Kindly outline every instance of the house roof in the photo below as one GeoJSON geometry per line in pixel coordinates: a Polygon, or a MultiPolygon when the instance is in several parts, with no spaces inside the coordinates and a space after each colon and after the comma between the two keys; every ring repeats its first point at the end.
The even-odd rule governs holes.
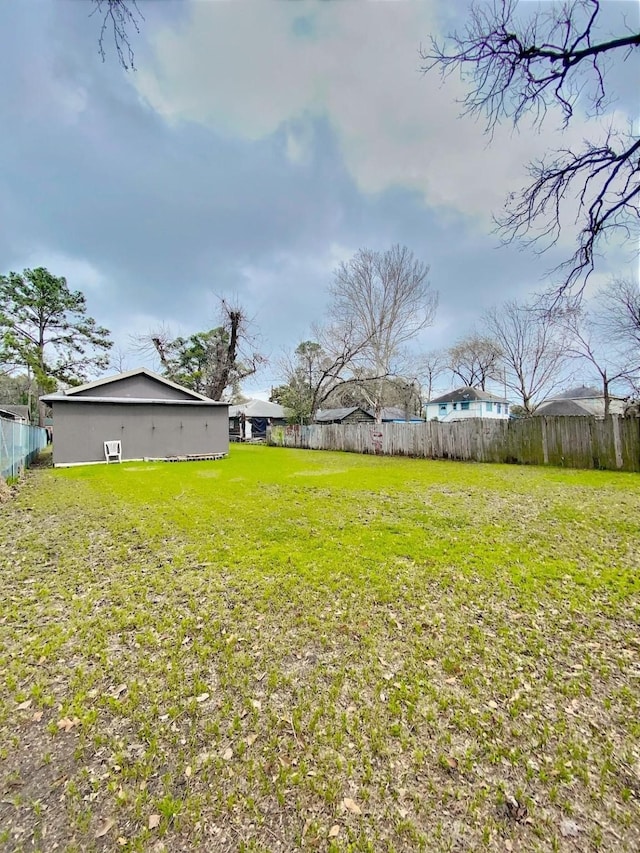
{"type": "Polygon", "coordinates": [[[447,393],[439,397],[429,400],[427,404],[435,404],[453,402],[464,402],[474,400],[493,402],[508,403],[507,399],[483,390],[468,386],[464,386],[447,393]]]}
{"type": "Polygon", "coordinates": [[[202,403],[220,405],[229,405],[211,399],[199,393],[178,384],[144,367],[140,367],[132,370],[101,378],[91,382],[58,391],[40,398],[46,402],[75,401],[109,403],[138,403],[202,403]],[[141,397],[105,397],[98,395],[88,395],[84,392],[95,390],[135,376],[144,376],[165,386],[178,391],[189,396],[191,399],[181,401],[173,399],[141,397]]]}
{"type": "Polygon", "coordinates": [[[381,418],[383,422],[388,421],[402,421],[400,422],[410,421],[421,422],[422,418],[419,416],[411,414],[410,413],[407,419],[405,410],[403,408],[393,407],[387,407],[382,409],[381,414],[381,418]]]}
{"type": "Polygon", "coordinates": [[[315,422],[326,422],[341,421],[356,412],[360,412],[369,418],[373,417],[369,413],[357,406],[353,407],[346,407],[323,410],[317,410],[315,418],[315,422]]]}
{"type": "Polygon", "coordinates": [[[587,398],[594,398],[602,397],[602,391],[595,387],[582,385],[568,389],[557,394],[550,398],[552,400],[577,400],[587,398]]]}
{"type": "Polygon", "coordinates": [[[4,418],[4,419],[13,421],[20,420],[20,416],[13,412],[7,408],[0,407],[0,418],[4,418]]]}
{"type": "Polygon", "coordinates": [[[546,402],[542,403],[535,409],[534,414],[539,416],[558,415],[589,416],[594,414],[591,410],[579,402],[571,399],[553,399],[546,402]]]}
{"type": "Polygon", "coordinates": [[[11,415],[17,418],[23,419],[29,421],[29,406],[24,404],[16,404],[2,403],[0,406],[0,411],[11,415]]]}
{"type": "Polygon", "coordinates": [[[286,416],[284,407],[279,404],[267,401],[256,399],[250,399],[247,402],[229,406],[229,418],[237,417],[243,413],[249,418],[275,418],[284,419],[286,416]]]}
{"type": "MultiPolygon", "coordinates": [[[[604,397],[602,389],[594,386],[587,386],[583,385],[568,389],[549,398],[547,402],[558,400],[574,400],[574,401],[590,399],[603,400],[604,397]]],[[[626,399],[617,395],[611,395],[611,399],[626,399]]]]}
{"type": "Polygon", "coordinates": [[[125,379],[136,376],[143,375],[161,383],[168,387],[188,394],[197,400],[210,401],[208,397],[178,384],[152,371],[145,367],[139,367],[134,369],[98,379],[82,385],[69,388],[43,399],[59,398],[58,395],[73,396],[125,379]]]}

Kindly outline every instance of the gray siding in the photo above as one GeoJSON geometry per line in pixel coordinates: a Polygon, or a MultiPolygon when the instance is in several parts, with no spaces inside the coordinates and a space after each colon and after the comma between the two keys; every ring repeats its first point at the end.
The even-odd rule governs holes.
{"type": "Polygon", "coordinates": [[[121,439],[123,459],[228,453],[228,407],[224,406],[152,404],[101,404],[68,400],[63,402],[53,402],[54,435],[53,456],[54,464],[60,464],[105,461],[103,441],[121,439]]]}
{"type": "Polygon", "coordinates": [[[78,398],[83,397],[130,398],[191,400],[196,398],[185,390],[175,389],[146,375],[141,374],[124,378],[72,395],[78,398]]]}

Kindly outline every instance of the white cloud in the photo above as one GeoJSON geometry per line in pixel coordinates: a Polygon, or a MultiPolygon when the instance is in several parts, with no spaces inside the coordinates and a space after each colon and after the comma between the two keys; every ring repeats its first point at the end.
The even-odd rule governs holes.
{"type": "MultiPolygon", "coordinates": [[[[362,192],[376,193],[397,185],[419,191],[428,205],[464,213],[487,226],[491,212],[500,209],[508,192],[527,183],[523,165],[553,148],[553,135],[500,128],[490,147],[480,122],[459,118],[461,83],[451,77],[442,86],[438,74],[421,75],[418,47],[434,29],[435,0],[429,2],[312,4],[302,3],[194,2],[188,19],[178,28],[160,30],[154,37],[156,64],[141,69],[135,80],[143,97],[169,121],[195,120],[222,132],[253,140],[265,137],[286,125],[285,155],[296,164],[305,160],[311,148],[308,117],[325,116],[335,130],[347,166],[362,192]],[[304,36],[296,35],[296,21],[304,20],[304,36]]],[[[583,124],[576,120],[562,143],[579,144],[585,134],[583,124]]]]}
{"type": "Polygon", "coordinates": [[[85,294],[100,293],[106,287],[107,279],[92,263],[85,259],[71,256],[65,253],[41,247],[26,254],[22,264],[23,268],[46,267],[53,275],[61,275],[65,277],[70,290],[78,290],[85,294]]]}

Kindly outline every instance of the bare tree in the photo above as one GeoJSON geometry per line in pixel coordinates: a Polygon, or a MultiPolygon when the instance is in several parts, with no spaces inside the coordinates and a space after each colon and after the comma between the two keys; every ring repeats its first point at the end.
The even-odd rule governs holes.
{"type": "Polygon", "coordinates": [[[126,371],[128,368],[128,364],[130,351],[119,345],[114,345],[109,356],[109,367],[119,373],[126,371]]]}
{"type": "Polygon", "coordinates": [[[370,341],[348,321],[338,325],[315,326],[313,330],[315,340],[303,341],[292,354],[286,355],[280,362],[280,368],[286,383],[273,390],[272,399],[290,410],[297,421],[313,421],[316,413],[331,396],[347,388],[359,389],[383,377],[364,377],[358,363],[359,357],[370,341]]]}
{"type": "Polygon", "coordinates": [[[220,298],[220,325],[210,330],[196,333],[188,337],[173,337],[169,328],[164,326],[136,339],[135,349],[148,355],[155,352],[165,376],[183,385],[216,400],[238,393],[241,382],[258,371],[266,362],[266,357],[256,349],[257,345],[256,335],[251,330],[252,322],[242,305],[220,298]]]}
{"type": "Polygon", "coordinates": [[[597,295],[602,309],[598,322],[602,332],[609,340],[617,342],[619,347],[632,353],[640,351],[640,286],[628,278],[615,278],[597,295]]]}
{"type": "Polygon", "coordinates": [[[567,350],[569,356],[586,364],[592,375],[598,379],[603,392],[605,416],[609,414],[612,389],[617,386],[631,388],[636,387],[640,376],[640,349],[633,352],[633,360],[629,359],[629,351],[622,350],[608,336],[604,306],[598,294],[589,309],[570,309],[565,312],[563,323],[570,338],[567,350]]]}
{"type": "Polygon", "coordinates": [[[436,381],[442,376],[447,373],[448,367],[448,363],[447,354],[442,350],[434,350],[425,353],[417,359],[416,371],[422,383],[423,392],[426,400],[429,401],[432,397],[436,381]]]}
{"type": "MultiPolygon", "coordinates": [[[[516,125],[525,118],[540,127],[553,107],[560,108],[565,127],[571,122],[578,99],[592,117],[602,116],[612,102],[607,77],[613,59],[626,61],[640,45],[640,32],[628,28],[617,37],[600,38],[600,0],[571,0],[536,9],[525,19],[517,0],[494,0],[472,4],[465,31],[452,34],[443,45],[432,39],[430,49],[421,51],[425,73],[437,66],[444,76],[458,70],[472,85],[462,104],[464,113],[485,117],[489,135],[504,118],[516,125]]],[[[567,292],[594,269],[596,247],[614,232],[628,238],[637,233],[640,216],[640,142],[630,126],[625,130],[611,128],[600,141],[585,141],[581,150],[563,149],[530,166],[531,184],[508,198],[505,213],[495,219],[505,242],[520,238],[529,243],[541,240],[543,250],[556,243],[561,232],[561,211],[577,197],[580,229],[574,254],[561,265],[563,280],[558,292],[567,292]]]]}
{"type": "Polygon", "coordinates": [[[490,338],[474,332],[466,338],[460,340],[447,351],[447,366],[454,376],[467,386],[486,390],[486,385],[489,380],[498,378],[500,374],[500,361],[502,353],[497,343],[490,338]]]}
{"type": "Polygon", "coordinates": [[[346,323],[353,330],[357,330],[358,339],[368,342],[358,353],[359,365],[367,379],[363,388],[376,419],[380,421],[383,402],[381,381],[375,381],[399,372],[399,360],[403,347],[423,329],[432,323],[437,308],[438,296],[431,288],[427,279],[429,267],[417,259],[408,248],[396,245],[386,252],[376,252],[364,249],[357,252],[355,256],[336,270],[330,290],[332,301],[329,311],[336,329],[346,323]]]}
{"type": "Polygon", "coordinates": [[[509,301],[487,311],[484,316],[484,326],[492,340],[496,341],[501,353],[499,363],[502,368],[504,384],[517,396],[525,412],[532,413],[539,402],[559,387],[565,377],[562,370],[568,358],[565,328],[558,324],[554,313],[514,301],[509,301]]]}
{"type": "Polygon", "coordinates": [[[104,62],[105,58],[105,40],[112,36],[119,62],[125,70],[135,70],[133,50],[130,41],[130,32],[134,30],[139,33],[139,24],[144,18],[137,4],[137,0],[92,0],[94,8],[90,14],[97,15],[101,23],[101,27],[98,42],[99,52],[104,62]]]}

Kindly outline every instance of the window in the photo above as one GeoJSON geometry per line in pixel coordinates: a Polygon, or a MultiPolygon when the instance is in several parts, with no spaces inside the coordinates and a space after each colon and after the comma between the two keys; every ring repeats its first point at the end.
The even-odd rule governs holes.
{"type": "Polygon", "coordinates": [[[440,404],[439,407],[439,414],[442,415],[446,415],[447,411],[447,405],[445,404],[440,404]]]}
{"type": "Polygon", "coordinates": [[[464,401],[462,402],[461,403],[461,410],[469,410],[470,406],[470,405],[469,401],[464,401]]]}
{"type": "Polygon", "coordinates": [[[497,403],[496,406],[497,413],[500,414],[501,412],[501,404],[499,403],[497,403]]]}
{"type": "Polygon", "coordinates": [[[491,402],[486,402],[486,411],[488,412],[492,412],[493,410],[493,403],[491,402]]]}
{"type": "Polygon", "coordinates": [[[457,410],[457,402],[454,402],[453,405],[453,409],[454,411],[457,410]]]}

